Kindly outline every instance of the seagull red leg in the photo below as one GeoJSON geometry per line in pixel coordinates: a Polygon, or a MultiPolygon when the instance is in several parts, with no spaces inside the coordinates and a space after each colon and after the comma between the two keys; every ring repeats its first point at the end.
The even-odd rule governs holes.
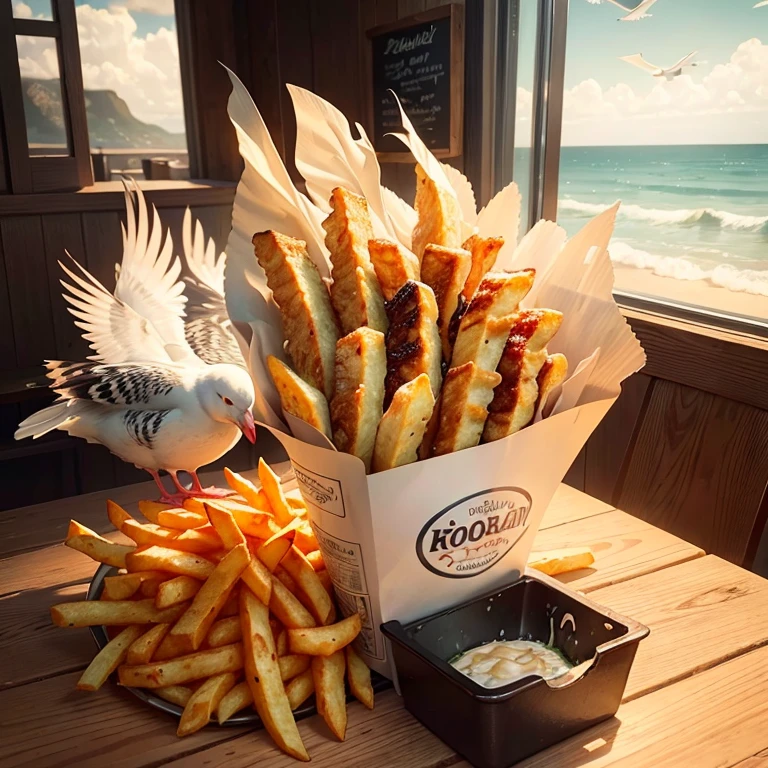
{"type": "Polygon", "coordinates": [[[162,481],[157,471],[146,468],[144,468],[152,477],[161,492],[161,496],[159,501],[166,503],[177,503],[177,499],[173,495],[169,494],[162,481]]]}
{"type": "Polygon", "coordinates": [[[228,489],[222,489],[214,487],[203,488],[196,471],[189,471],[189,473],[192,478],[192,492],[196,497],[211,498],[224,498],[234,495],[234,492],[228,489]]]}

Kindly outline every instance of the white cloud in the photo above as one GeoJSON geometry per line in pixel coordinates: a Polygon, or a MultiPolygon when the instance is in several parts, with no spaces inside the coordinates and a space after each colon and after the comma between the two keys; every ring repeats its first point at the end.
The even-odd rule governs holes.
{"type": "Polygon", "coordinates": [[[174,0],[125,0],[124,2],[112,3],[110,7],[116,9],[126,9],[129,11],[148,13],[153,15],[168,16],[174,15],[174,0]]]}
{"type": "Polygon", "coordinates": [[[13,4],[13,16],[16,18],[31,18],[33,14],[30,6],[25,3],[18,0],[14,0],[13,4]]]}
{"type": "MultiPolygon", "coordinates": [[[[184,131],[183,108],[180,79],[177,38],[175,32],[164,27],[143,37],[136,35],[137,24],[125,7],[112,6],[108,9],[97,9],[87,5],[79,5],[76,11],[85,89],[114,90],[127,104],[134,116],[145,122],[157,124],[173,132],[184,131]]],[[[23,75],[33,77],[58,77],[57,59],[43,50],[41,44],[47,41],[43,38],[19,38],[19,56],[23,75]]]]}
{"type": "Polygon", "coordinates": [[[686,74],[669,81],[656,79],[645,92],[637,92],[624,83],[604,89],[595,79],[585,80],[564,93],[563,144],[677,143],[742,142],[746,143],[768,141],[768,47],[755,37],[740,44],[727,63],[714,66],[710,72],[702,77],[686,74]]]}

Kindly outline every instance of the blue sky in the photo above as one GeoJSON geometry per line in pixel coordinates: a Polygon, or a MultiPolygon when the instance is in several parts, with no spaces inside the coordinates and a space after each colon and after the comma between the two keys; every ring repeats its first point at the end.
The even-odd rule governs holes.
{"type": "MultiPolygon", "coordinates": [[[[164,2],[152,2],[152,0],[141,0],[137,3],[124,0],[76,0],[76,6],[87,4],[96,9],[105,9],[118,6],[127,7],[137,26],[137,36],[144,37],[149,33],[155,33],[162,27],[175,31],[175,17],[173,13],[167,14],[168,7],[172,8],[172,3],[164,2]],[[150,8],[158,12],[151,13],[142,12],[137,8],[150,8]]],[[[23,0],[31,9],[34,16],[41,15],[45,18],[51,18],[51,0],[23,0]]]]}

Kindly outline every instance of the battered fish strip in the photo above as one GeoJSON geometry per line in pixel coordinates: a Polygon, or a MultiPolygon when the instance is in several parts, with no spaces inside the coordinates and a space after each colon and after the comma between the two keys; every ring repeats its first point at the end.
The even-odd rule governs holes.
{"type": "Polygon", "coordinates": [[[419,262],[415,255],[399,244],[385,239],[373,239],[368,242],[369,254],[385,300],[389,302],[405,283],[409,280],[420,280],[419,262]]]}
{"type": "Polygon", "coordinates": [[[440,189],[424,171],[420,164],[416,164],[416,187],[415,206],[418,216],[418,220],[412,234],[412,249],[420,262],[425,248],[428,244],[457,248],[461,246],[461,227],[462,217],[458,202],[455,197],[440,189]]]}

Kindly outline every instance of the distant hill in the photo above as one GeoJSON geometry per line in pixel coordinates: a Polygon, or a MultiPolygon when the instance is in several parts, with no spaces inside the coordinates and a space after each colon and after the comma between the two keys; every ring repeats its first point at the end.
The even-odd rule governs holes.
{"type": "MultiPolygon", "coordinates": [[[[170,132],[156,125],[142,122],[133,115],[125,101],[112,90],[84,90],[90,145],[92,149],[100,148],[113,149],[119,148],[176,149],[186,149],[185,135],[170,132]]],[[[58,80],[40,80],[22,77],[22,86],[29,144],[64,144],[65,134],[60,86],[58,80]]]]}

